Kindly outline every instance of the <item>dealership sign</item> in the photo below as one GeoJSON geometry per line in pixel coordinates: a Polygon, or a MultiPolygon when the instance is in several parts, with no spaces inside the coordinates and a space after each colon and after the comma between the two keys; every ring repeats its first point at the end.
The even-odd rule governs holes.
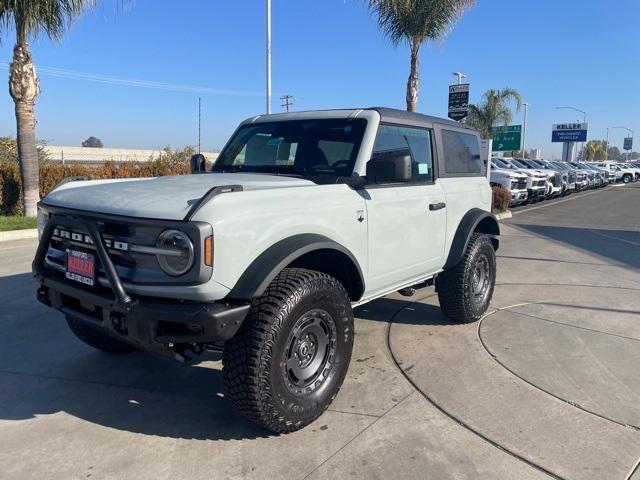
{"type": "Polygon", "coordinates": [[[567,123],[565,124],[554,124],[552,131],[552,142],[585,142],[587,139],[587,131],[588,123],[567,123]]]}
{"type": "Polygon", "coordinates": [[[457,85],[450,85],[449,88],[448,113],[448,117],[457,121],[464,119],[468,113],[469,91],[469,84],[461,84],[457,85]]]}
{"type": "Polygon", "coordinates": [[[633,137],[625,137],[624,140],[624,144],[623,149],[627,151],[632,150],[633,144],[633,137]]]}

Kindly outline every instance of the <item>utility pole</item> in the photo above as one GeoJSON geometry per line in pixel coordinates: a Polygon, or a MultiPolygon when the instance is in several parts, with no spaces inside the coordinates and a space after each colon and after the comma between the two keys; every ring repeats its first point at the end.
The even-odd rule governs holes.
{"type": "Polygon", "coordinates": [[[284,103],[281,104],[282,109],[283,107],[284,112],[289,113],[290,109],[290,108],[293,104],[294,98],[292,95],[287,94],[280,96],[280,100],[284,103]]]}
{"type": "Polygon", "coordinates": [[[524,107],[524,114],[523,133],[523,137],[522,154],[522,158],[525,158],[526,153],[526,141],[527,127],[527,123],[528,111],[529,103],[525,102],[521,103],[524,107]]]}
{"type": "Polygon", "coordinates": [[[201,153],[201,97],[198,97],[198,153],[201,153]]]}
{"type": "Polygon", "coordinates": [[[266,0],[266,113],[271,115],[271,0],[266,0]]]}

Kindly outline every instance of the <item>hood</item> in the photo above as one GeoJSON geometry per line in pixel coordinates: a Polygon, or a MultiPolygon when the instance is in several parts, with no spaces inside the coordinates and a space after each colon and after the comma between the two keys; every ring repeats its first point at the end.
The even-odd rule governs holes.
{"type": "Polygon", "coordinates": [[[500,175],[516,178],[524,178],[528,177],[524,174],[516,171],[492,166],[490,172],[492,174],[494,173],[500,175]]]}
{"type": "Polygon", "coordinates": [[[205,174],[170,176],[151,178],[123,179],[94,181],[69,182],[49,193],[42,201],[47,205],[110,214],[156,219],[179,220],[183,219],[190,209],[207,191],[216,186],[233,185],[241,185],[245,191],[309,186],[316,185],[309,180],[275,175],[244,173],[205,173],[205,174]]]}
{"type": "Polygon", "coordinates": [[[547,177],[536,170],[532,169],[528,169],[518,168],[517,171],[524,174],[540,179],[541,178],[545,178],[547,177]]]}

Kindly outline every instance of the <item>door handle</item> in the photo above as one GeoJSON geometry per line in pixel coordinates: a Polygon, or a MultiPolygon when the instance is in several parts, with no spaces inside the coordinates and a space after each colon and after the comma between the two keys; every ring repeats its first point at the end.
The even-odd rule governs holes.
{"type": "Polygon", "coordinates": [[[433,203],[429,204],[429,209],[430,211],[434,211],[442,209],[446,207],[446,203],[444,202],[440,202],[436,203],[433,203]]]}

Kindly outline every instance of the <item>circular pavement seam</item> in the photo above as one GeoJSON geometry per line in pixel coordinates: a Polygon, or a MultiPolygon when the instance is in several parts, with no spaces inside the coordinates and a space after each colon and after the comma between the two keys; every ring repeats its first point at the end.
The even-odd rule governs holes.
{"type": "MultiPolygon", "coordinates": [[[[564,480],[564,478],[540,465],[512,451],[488,437],[464,422],[440,405],[425,392],[420,389],[417,385],[405,372],[399,364],[393,352],[390,342],[390,337],[391,327],[397,315],[410,305],[435,295],[433,294],[413,301],[409,301],[395,312],[393,314],[387,323],[386,332],[386,346],[389,354],[394,365],[405,379],[412,387],[418,393],[430,404],[437,410],[455,423],[474,434],[487,443],[536,470],[556,480],[564,480]]],[[[490,312],[483,317],[480,321],[482,321],[485,317],[495,312],[490,312]]]]}
{"type": "MultiPolygon", "coordinates": [[[[511,369],[498,359],[496,355],[492,352],[485,342],[482,336],[481,331],[482,326],[485,319],[501,311],[506,311],[519,306],[534,305],[538,303],[543,303],[542,302],[531,302],[521,303],[500,308],[488,313],[480,319],[476,330],[478,339],[483,348],[492,359],[505,370],[523,382],[552,397],[588,414],[595,416],[618,425],[640,431],[640,427],[624,423],[611,418],[588,409],[576,403],[561,397],[537,385],[526,379],[511,369]]],[[[576,302],[566,301],[566,303],[578,303],[576,302]]],[[[544,321],[541,318],[537,320],[544,321]]],[[[517,314],[519,312],[511,312],[517,314]]]]}

